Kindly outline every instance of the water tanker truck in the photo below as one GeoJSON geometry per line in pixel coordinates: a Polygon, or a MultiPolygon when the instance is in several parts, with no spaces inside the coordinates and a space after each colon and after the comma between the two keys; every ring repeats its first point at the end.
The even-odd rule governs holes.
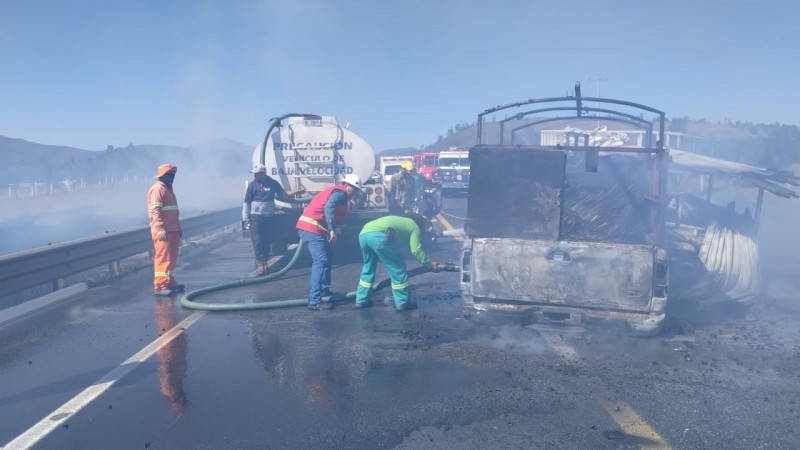
{"type": "MultiPolygon", "coordinates": [[[[266,164],[268,175],[278,181],[287,191],[304,190],[309,199],[317,193],[341,181],[348,174],[357,174],[363,183],[361,195],[351,201],[348,215],[340,231],[340,241],[347,244],[355,242],[362,226],[368,221],[387,214],[384,189],[381,185],[368,184],[375,165],[375,155],[372,147],[360,136],[349,129],[349,125],[342,127],[335,117],[309,114],[287,114],[272,120],[264,139],[253,151],[252,164],[266,164]]],[[[299,240],[294,226],[302,211],[302,205],[291,204],[275,201],[279,211],[276,215],[276,230],[273,238],[276,254],[285,251],[286,245],[299,240]]]]}

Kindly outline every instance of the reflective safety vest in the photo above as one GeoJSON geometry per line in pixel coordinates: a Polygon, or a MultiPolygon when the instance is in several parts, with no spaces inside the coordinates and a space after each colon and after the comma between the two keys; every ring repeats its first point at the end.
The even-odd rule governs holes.
{"type": "MultiPolygon", "coordinates": [[[[296,229],[307,231],[311,233],[324,235],[328,232],[326,219],[324,213],[324,208],[334,190],[343,191],[347,197],[345,188],[339,184],[326,189],[315,196],[304,210],[296,225],[296,229]]],[[[335,207],[334,226],[338,226],[342,222],[346,215],[349,201],[335,207]]]]}
{"type": "Polygon", "coordinates": [[[181,231],[179,220],[179,211],[176,197],[172,189],[159,180],[150,188],[147,195],[148,211],[151,234],[154,235],[163,230],[170,232],[177,232],[181,231]]]}

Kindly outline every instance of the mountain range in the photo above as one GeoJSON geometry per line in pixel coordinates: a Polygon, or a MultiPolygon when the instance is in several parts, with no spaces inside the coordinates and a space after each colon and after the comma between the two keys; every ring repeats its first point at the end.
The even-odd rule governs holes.
{"type": "MultiPolygon", "coordinates": [[[[227,139],[213,140],[187,147],[156,145],[129,145],[125,147],[109,147],[103,151],[91,151],[72,147],[45,145],[21,139],[0,136],[0,187],[7,184],[71,180],[91,183],[103,180],[130,177],[151,179],[158,164],[168,162],[186,170],[212,177],[244,174],[250,165],[254,146],[227,139]]],[[[703,147],[689,150],[735,161],[746,162],[772,168],[784,168],[800,159],[800,131],[796,125],[737,123],[713,123],[703,120],[694,120],[687,118],[672,118],[668,123],[668,131],[675,131],[702,138],[703,147]]],[[[476,143],[476,130],[474,124],[458,124],[432,144],[418,148],[409,147],[386,149],[375,152],[379,156],[392,156],[407,155],[429,151],[440,151],[455,147],[468,148],[476,143]]],[[[516,143],[537,144],[541,125],[524,130],[516,143]]],[[[500,132],[500,122],[486,122],[483,134],[495,142],[500,132]]],[[[608,123],[609,129],[617,128],[614,123],[608,123]]],[[[507,124],[506,135],[510,128],[507,124]]]]}
{"type": "Polygon", "coordinates": [[[156,145],[132,145],[116,148],[110,147],[103,151],[92,151],[71,147],[46,145],[19,139],[0,136],[0,184],[22,183],[66,180],[83,180],[90,183],[107,178],[142,177],[151,179],[158,164],[171,163],[180,168],[222,176],[241,174],[250,164],[253,146],[226,139],[210,141],[188,147],[156,145]]]}

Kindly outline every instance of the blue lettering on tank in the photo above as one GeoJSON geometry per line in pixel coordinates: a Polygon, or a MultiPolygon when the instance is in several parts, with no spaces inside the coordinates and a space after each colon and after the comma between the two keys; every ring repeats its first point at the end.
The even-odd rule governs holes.
{"type": "Polygon", "coordinates": [[[294,151],[321,150],[335,151],[348,150],[352,150],[354,146],[353,142],[346,142],[339,141],[335,142],[293,142],[287,143],[279,142],[273,143],[273,151],[283,151],[281,152],[294,151]]]}

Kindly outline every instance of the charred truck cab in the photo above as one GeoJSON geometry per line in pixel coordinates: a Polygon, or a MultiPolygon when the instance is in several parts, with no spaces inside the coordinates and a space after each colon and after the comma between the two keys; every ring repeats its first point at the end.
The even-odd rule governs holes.
{"type": "Polygon", "coordinates": [[[478,116],[478,144],[470,149],[471,175],[460,284],[465,317],[476,320],[553,323],[585,327],[610,322],[622,323],[636,334],[652,334],[660,329],[668,296],[668,259],[664,243],[664,217],[668,156],[663,144],[665,114],[657,109],[625,101],[602,98],[582,97],[577,83],[574,96],[523,101],[486,110],[478,116]],[[603,147],[589,142],[589,135],[567,132],[563,141],[553,145],[516,144],[515,134],[525,128],[556,121],[574,122],[583,120],[620,122],[648,131],[644,147],[603,147]],[[520,106],[534,108],[511,115],[500,123],[500,143],[482,143],[482,124],[485,116],[520,106]],[[658,139],[652,139],[654,123],[658,126],[658,139]],[[510,144],[503,143],[508,131],[512,140],[510,144]],[[519,126],[509,131],[504,128],[511,123],[519,126]],[[644,120],[643,115],[657,116],[655,120],[644,120]]]}

